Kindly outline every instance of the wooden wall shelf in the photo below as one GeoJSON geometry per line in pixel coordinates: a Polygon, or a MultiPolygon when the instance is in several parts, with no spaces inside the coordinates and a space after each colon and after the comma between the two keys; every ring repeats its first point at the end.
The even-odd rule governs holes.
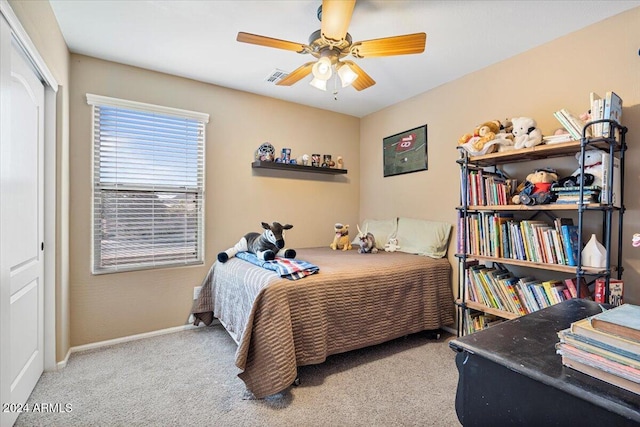
{"type": "Polygon", "coordinates": [[[346,169],[342,169],[323,167],[308,166],[302,165],[282,163],[273,162],[257,161],[252,162],[252,168],[257,169],[265,169],[282,170],[299,172],[303,172],[327,174],[331,174],[335,175],[342,174],[347,174],[348,170],[346,169]]]}

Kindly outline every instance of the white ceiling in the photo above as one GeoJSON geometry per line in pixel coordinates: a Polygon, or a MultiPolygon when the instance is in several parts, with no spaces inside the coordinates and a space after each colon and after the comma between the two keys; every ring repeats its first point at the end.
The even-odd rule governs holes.
{"type": "Polygon", "coordinates": [[[640,1],[523,1],[498,1],[358,0],[348,29],[354,41],[421,32],[427,32],[427,44],[424,54],[358,59],[351,58],[378,83],[359,93],[351,87],[340,89],[335,101],[331,88],[325,93],[309,86],[310,76],[291,87],[277,86],[264,80],[276,69],[289,72],[314,58],[289,51],[236,42],[236,34],[241,31],[307,44],[311,33],[321,26],[315,14],[322,0],[237,0],[233,1],[105,0],[49,0],[68,46],[73,52],[193,79],[226,87],[351,115],[361,117],[411,97],[623,11],[640,5],[640,1]]]}

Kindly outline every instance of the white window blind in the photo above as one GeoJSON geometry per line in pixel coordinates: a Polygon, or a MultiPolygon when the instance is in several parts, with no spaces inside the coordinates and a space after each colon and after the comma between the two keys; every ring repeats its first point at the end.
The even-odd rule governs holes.
{"type": "Polygon", "coordinates": [[[87,94],[87,101],[93,108],[94,163],[93,168],[94,195],[93,200],[93,270],[94,274],[150,268],[203,263],[204,157],[205,125],[208,121],[208,114],[199,113],[87,94]]]}

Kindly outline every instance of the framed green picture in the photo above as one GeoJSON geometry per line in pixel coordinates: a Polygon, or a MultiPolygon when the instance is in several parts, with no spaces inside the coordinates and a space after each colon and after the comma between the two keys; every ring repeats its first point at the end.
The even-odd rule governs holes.
{"type": "Polygon", "coordinates": [[[384,177],[420,171],[428,169],[427,140],[427,125],[425,125],[384,138],[383,139],[383,167],[384,177]]]}

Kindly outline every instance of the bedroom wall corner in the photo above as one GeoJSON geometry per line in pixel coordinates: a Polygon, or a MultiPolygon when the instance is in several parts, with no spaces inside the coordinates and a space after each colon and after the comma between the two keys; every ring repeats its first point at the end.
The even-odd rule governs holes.
{"type": "MultiPolygon", "coordinates": [[[[640,286],[634,285],[640,281],[640,251],[631,248],[631,235],[640,231],[640,201],[633,191],[640,183],[640,150],[634,149],[640,144],[640,60],[637,41],[640,37],[640,8],[635,8],[476,72],[395,105],[362,118],[361,123],[360,160],[361,168],[360,219],[402,216],[446,221],[455,226],[449,248],[448,257],[452,265],[454,295],[457,295],[457,274],[455,252],[456,207],[459,203],[459,169],[455,162],[458,157],[456,147],[458,138],[484,121],[519,116],[534,117],[545,135],[560,127],[552,112],[564,108],[581,113],[589,107],[589,92],[594,91],[602,95],[613,89],[624,99],[623,124],[629,127],[625,186],[626,190],[623,245],[624,278],[629,284],[624,291],[627,302],[640,304],[640,286]],[[382,138],[427,123],[429,170],[384,178],[382,172],[382,138]]],[[[552,163],[563,174],[569,174],[577,167],[571,162],[552,163]]],[[[511,171],[519,179],[523,179],[530,170],[525,168],[516,168],[511,171]]],[[[543,161],[528,168],[540,167],[548,162],[543,161]]]]}
{"type": "Polygon", "coordinates": [[[180,326],[188,322],[193,296],[193,288],[200,285],[218,253],[232,246],[248,231],[261,231],[260,222],[286,221],[295,227],[286,234],[288,247],[328,246],[332,242],[334,222],[357,222],[360,184],[359,161],[359,118],[321,110],[143,69],[74,54],[71,58],[71,148],[70,152],[71,194],[70,216],[73,227],[70,233],[70,279],[72,318],[70,343],[73,347],[180,326]],[[210,121],[206,127],[205,214],[205,264],[199,266],[92,275],[90,271],[91,211],[91,109],[86,100],[87,93],[209,113],[210,121]],[[293,157],[308,153],[343,155],[348,174],[337,176],[251,169],[255,151],[262,142],[271,142],[279,153],[283,147],[291,148],[293,157]],[[332,132],[319,131],[319,124],[332,132]]]}

